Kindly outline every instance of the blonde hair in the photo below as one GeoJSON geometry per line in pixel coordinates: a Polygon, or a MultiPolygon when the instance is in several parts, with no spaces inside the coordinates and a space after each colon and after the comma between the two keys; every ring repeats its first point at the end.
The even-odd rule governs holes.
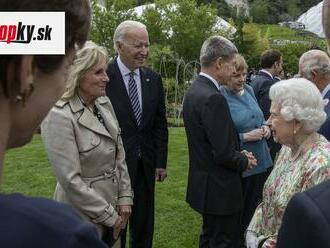
{"type": "Polygon", "coordinates": [[[235,55],[234,64],[236,71],[240,71],[247,70],[248,68],[248,66],[246,62],[244,57],[242,55],[238,54],[236,56],[235,55]]]}
{"type": "Polygon", "coordinates": [[[61,99],[64,100],[69,100],[75,95],[78,88],[80,79],[96,65],[103,60],[108,61],[108,55],[106,49],[103,47],[98,45],[91,41],[87,41],[81,49],[76,52],[76,57],[73,62],[69,70],[66,89],[61,99]]]}

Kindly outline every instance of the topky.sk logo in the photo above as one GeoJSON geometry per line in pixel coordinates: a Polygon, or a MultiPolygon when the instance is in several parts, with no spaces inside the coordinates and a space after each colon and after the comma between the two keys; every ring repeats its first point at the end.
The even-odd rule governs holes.
{"type": "Polygon", "coordinates": [[[9,43],[13,42],[16,43],[30,43],[32,39],[35,40],[51,40],[51,35],[52,29],[53,28],[48,25],[47,25],[43,28],[44,27],[37,28],[36,30],[35,25],[25,25],[21,22],[19,22],[18,25],[0,25],[0,42],[4,42],[9,43]]]}
{"type": "Polygon", "coordinates": [[[35,55],[48,54],[61,55],[65,54],[65,12],[0,12],[0,54],[37,54],[35,55]]]}

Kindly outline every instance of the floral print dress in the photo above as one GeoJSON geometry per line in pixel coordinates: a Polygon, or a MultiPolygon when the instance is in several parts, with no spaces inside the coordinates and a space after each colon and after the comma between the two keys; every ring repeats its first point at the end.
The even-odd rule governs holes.
{"type": "Polygon", "coordinates": [[[253,231],[257,234],[259,241],[266,240],[263,244],[262,248],[272,248],[276,247],[277,234],[280,227],[285,209],[289,201],[295,193],[304,191],[330,178],[330,143],[322,136],[317,134],[316,142],[312,143],[305,153],[302,152],[295,160],[292,160],[291,149],[283,145],[273,170],[266,182],[263,191],[263,201],[257,208],[247,230],[253,231]]]}

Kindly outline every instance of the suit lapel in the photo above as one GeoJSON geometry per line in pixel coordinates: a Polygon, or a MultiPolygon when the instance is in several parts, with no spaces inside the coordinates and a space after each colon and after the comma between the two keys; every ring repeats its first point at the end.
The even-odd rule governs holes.
{"type": "Polygon", "coordinates": [[[329,99],[330,101],[330,90],[324,95],[323,99],[329,99]]]}
{"type": "Polygon", "coordinates": [[[150,85],[150,79],[147,75],[146,71],[142,68],[140,70],[141,85],[142,103],[142,113],[141,126],[146,119],[146,114],[150,112],[146,110],[149,108],[148,103],[150,103],[150,88],[149,83],[150,85]]]}

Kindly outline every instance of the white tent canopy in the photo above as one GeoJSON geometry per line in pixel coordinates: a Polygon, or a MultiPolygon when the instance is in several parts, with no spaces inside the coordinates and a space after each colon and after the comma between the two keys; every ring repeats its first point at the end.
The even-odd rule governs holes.
{"type": "Polygon", "coordinates": [[[323,1],[320,2],[320,3],[315,6],[314,6],[300,16],[297,21],[302,23],[305,25],[305,29],[311,32],[316,34],[320,37],[325,37],[323,30],[322,23],[322,11],[323,1]]]}

